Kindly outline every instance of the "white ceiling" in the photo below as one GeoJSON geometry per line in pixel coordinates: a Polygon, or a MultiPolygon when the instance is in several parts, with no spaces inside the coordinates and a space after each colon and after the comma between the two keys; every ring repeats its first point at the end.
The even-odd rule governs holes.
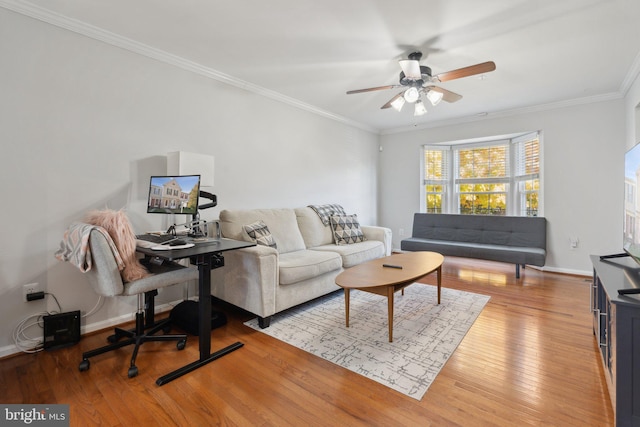
{"type": "Polygon", "coordinates": [[[193,69],[217,79],[368,129],[386,132],[412,127],[479,119],[484,112],[490,116],[518,110],[622,97],[640,69],[640,0],[309,0],[108,0],[0,0],[1,6],[98,38],[193,69]],[[497,71],[439,84],[444,88],[463,95],[462,100],[449,104],[443,102],[421,117],[414,117],[409,107],[400,112],[379,108],[401,89],[346,95],[347,90],[396,84],[400,70],[397,61],[416,49],[424,53],[421,64],[430,66],[435,74],[490,60],[496,63],[497,71]]]}

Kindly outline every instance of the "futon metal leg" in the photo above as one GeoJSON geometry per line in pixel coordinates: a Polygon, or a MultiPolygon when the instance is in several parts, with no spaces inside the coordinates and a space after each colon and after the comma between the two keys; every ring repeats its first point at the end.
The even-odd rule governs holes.
{"type": "Polygon", "coordinates": [[[516,276],[514,277],[519,278],[520,278],[520,264],[516,264],[516,276]]]}

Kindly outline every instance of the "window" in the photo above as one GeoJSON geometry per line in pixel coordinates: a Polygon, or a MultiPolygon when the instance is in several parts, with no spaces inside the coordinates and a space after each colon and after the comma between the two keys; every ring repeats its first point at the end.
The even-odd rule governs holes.
{"type": "Polygon", "coordinates": [[[426,213],[442,213],[442,207],[448,179],[448,157],[444,151],[440,150],[430,150],[424,149],[424,160],[425,180],[424,180],[426,199],[426,213]]]}
{"type": "Polygon", "coordinates": [[[423,146],[423,179],[422,212],[498,215],[535,216],[539,215],[540,179],[540,152],[539,133],[535,132],[508,138],[469,143],[469,142],[427,146],[423,146]]]}

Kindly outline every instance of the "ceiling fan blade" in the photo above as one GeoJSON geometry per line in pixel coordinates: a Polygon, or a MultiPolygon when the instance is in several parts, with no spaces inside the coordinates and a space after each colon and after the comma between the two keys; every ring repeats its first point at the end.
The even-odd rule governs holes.
{"type": "Polygon", "coordinates": [[[393,105],[390,105],[397,99],[403,96],[404,92],[404,91],[394,96],[394,97],[381,107],[381,109],[384,109],[389,108],[393,105]]]}
{"type": "Polygon", "coordinates": [[[416,60],[407,59],[399,60],[399,64],[406,77],[413,80],[417,80],[421,79],[421,72],[419,62],[416,60]]]}
{"type": "Polygon", "coordinates": [[[497,68],[493,61],[486,62],[470,66],[454,70],[442,73],[439,74],[433,77],[433,80],[443,82],[475,75],[493,71],[497,68]]]}
{"type": "Polygon", "coordinates": [[[462,98],[462,97],[463,96],[458,94],[442,88],[435,86],[428,86],[424,88],[427,89],[431,90],[435,92],[438,92],[443,94],[443,100],[450,103],[456,102],[462,98]]]}
{"type": "Polygon", "coordinates": [[[346,92],[348,94],[353,94],[367,92],[382,90],[391,89],[396,88],[401,86],[398,85],[387,85],[389,86],[384,86],[368,88],[355,90],[351,90],[346,92]]]}

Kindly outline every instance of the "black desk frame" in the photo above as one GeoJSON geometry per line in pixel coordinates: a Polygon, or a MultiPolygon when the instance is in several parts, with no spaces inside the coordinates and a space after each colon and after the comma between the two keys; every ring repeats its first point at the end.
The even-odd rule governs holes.
{"type": "Polygon", "coordinates": [[[211,298],[207,296],[211,295],[211,270],[225,266],[222,252],[256,245],[252,243],[227,239],[222,239],[218,241],[198,243],[192,248],[163,251],[156,251],[145,248],[137,248],[137,251],[148,257],[156,257],[170,261],[189,258],[192,264],[197,265],[199,273],[198,287],[199,291],[198,316],[199,324],[199,359],[161,377],[157,379],[156,384],[160,386],[165,384],[240,348],[245,344],[237,342],[211,353],[211,298]]]}

